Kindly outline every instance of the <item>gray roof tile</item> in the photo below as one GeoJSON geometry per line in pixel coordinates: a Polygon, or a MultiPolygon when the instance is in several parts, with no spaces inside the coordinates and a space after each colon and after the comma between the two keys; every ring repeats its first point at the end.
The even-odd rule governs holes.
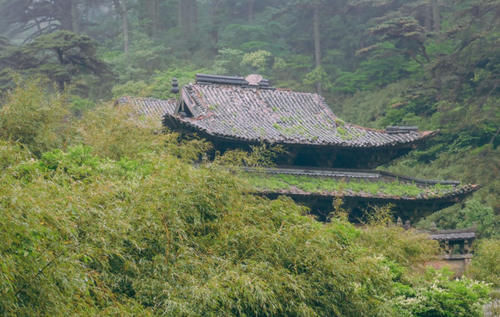
{"type": "Polygon", "coordinates": [[[181,118],[177,116],[178,120],[197,129],[204,131],[212,135],[244,140],[254,142],[263,140],[271,143],[317,145],[330,145],[350,147],[373,147],[392,146],[400,144],[410,144],[433,134],[433,132],[419,132],[412,129],[403,129],[398,133],[365,128],[353,124],[345,123],[334,114],[325,102],[323,98],[316,94],[295,92],[276,89],[263,89],[242,86],[200,83],[185,86],[182,91],[182,98],[194,116],[181,118]]]}
{"type": "Polygon", "coordinates": [[[436,240],[455,240],[474,239],[476,238],[476,234],[474,229],[461,229],[456,230],[449,230],[435,231],[430,233],[430,235],[431,239],[436,240]]]}
{"type": "Polygon", "coordinates": [[[386,131],[366,128],[344,122],[335,115],[322,97],[313,93],[305,93],[251,86],[222,84],[201,82],[184,86],[181,91],[181,98],[193,116],[181,116],[176,113],[176,100],[161,100],[150,98],[135,98],[127,97],[119,99],[118,103],[129,103],[136,107],[140,113],[161,120],[162,116],[169,117],[193,129],[205,132],[212,136],[221,137],[250,142],[264,141],[275,144],[319,145],[357,148],[372,147],[387,147],[411,144],[435,134],[431,131],[418,132],[414,127],[391,127],[386,131]]]}

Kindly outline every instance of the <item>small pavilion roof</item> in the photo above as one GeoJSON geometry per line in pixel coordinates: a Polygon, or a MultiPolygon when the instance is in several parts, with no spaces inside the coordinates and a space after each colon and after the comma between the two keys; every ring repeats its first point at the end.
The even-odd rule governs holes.
{"type": "Polygon", "coordinates": [[[420,131],[415,127],[389,127],[385,130],[379,130],[362,127],[344,122],[335,115],[322,97],[314,93],[295,92],[288,90],[271,88],[267,80],[251,83],[240,77],[197,75],[196,83],[184,86],[181,90],[181,99],[176,109],[172,104],[176,100],[163,100],[140,98],[129,98],[125,100],[141,108],[145,114],[152,113],[156,116],[162,112],[165,117],[165,122],[174,122],[179,125],[217,137],[239,141],[258,143],[263,141],[273,144],[290,144],[355,148],[407,146],[433,135],[433,131],[420,131]]]}
{"type": "Polygon", "coordinates": [[[474,229],[457,229],[455,230],[446,230],[434,231],[429,233],[431,238],[431,239],[441,241],[452,241],[459,240],[474,239],[476,238],[476,234],[474,229]]]}

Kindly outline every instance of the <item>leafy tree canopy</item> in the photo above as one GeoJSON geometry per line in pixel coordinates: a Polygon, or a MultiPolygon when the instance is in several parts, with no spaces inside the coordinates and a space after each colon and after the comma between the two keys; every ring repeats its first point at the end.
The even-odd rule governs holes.
{"type": "Polygon", "coordinates": [[[10,69],[15,72],[19,72],[30,76],[37,75],[43,75],[47,77],[58,85],[59,89],[63,90],[67,86],[76,82],[84,76],[89,75],[102,83],[111,78],[112,74],[108,66],[96,55],[96,43],[86,35],[80,35],[67,31],[58,31],[38,37],[32,42],[20,46],[10,45],[4,41],[0,45],[0,65],[5,70],[10,69]]]}

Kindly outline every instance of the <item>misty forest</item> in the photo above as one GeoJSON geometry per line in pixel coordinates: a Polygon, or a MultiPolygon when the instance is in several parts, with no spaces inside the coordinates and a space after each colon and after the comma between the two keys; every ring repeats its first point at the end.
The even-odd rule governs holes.
{"type": "Polygon", "coordinates": [[[0,293],[0,316],[500,316],[500,0],[0,0],[0,293]]]}

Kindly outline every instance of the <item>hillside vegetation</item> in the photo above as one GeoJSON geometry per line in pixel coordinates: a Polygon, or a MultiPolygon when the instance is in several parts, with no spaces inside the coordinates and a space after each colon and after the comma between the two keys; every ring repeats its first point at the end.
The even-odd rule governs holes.
{"type": "Polygon", "coordinates": [[[0,0],[0,245],[0,315],[15,316],[118,315],[367,316],[477,316],[490,286],[499,287],[500,189],[500,0],[66,0],[34,1],[0,0]],[[210,164],[203,160],[211,145],[201,139],[181,140],[174,132],[151,129],[159,124],[133,118],[128,110],[110,106],[115,99],[126,95],[171,98],[170,86],[173,76],[183,85],[194,80],[196,72],[229,75],[263,74],[278,88],[321,93],[337,115],[347,121],[376,129],[394,125],[417,125],[422,130],[440,130],[438,135],[407,155],[382,168],[404,175],[435,179],[454,179],[483,186],[467,202],[442,210],[414,225],[420,228],[476,228],[480,241],[468,277],[491,284],[466,279],[451,282],[446,272],[425,272],[421,265],[438,252],[436,244],[419,234],[392,226],[389,210],[382,209],[372,217],[372,224],[361,230],[348,224],[340,200],[332,207],[331,224],[318,224],[305,209],[284,198],[273,201],[251,196],[251,185],[219,167],[225,164],[267,165],[270,157],[264,148],[255,148],[252,153],[229,152],[210,164]]]}
{"type": "Polygon", "coordinates": [[[378,221],[363,231],[346,222],[339,208],[329,224],[319,223],[302,208],[285,197],[272,201],[250,195],[246,184],[213,164],[191,165],[210,146],[199,140],[180,142],[175,134],[158,134],[125,109],[102,105],[80,118],[70,116],[65,94],[47,92],[36,82],[22,84],[9,94],[0,111],[0,237],[1,241],[0,310],[1,315],[31,316],[104,315],[166,315],[173,316],[230,315],[272,316],[279,315],[316,316],[429,316],[435,312],[465,316],[479,315],[489,291],[488,285],[467,279],[450,281],[444,272],[424,271],[422,265],[438,252],[436,243],[423,235],[378,221]]]}
{"type": "MultiPolygon", "coordinates": [[[[390,125],[416,125],[423,130],[439,130],[440,134],[409,155],[384,168],[404,175],[455,180],[483,185],[473,198],[487,217],[492,218],[486,237],[499,237],[500,192],[499,176],[500,172],[499,49],[500,2],[496,0],[344,0],[328,1],[278,0],[196,1],[160,0],[54,1],[30,5],[31,1],[0,0],[1,29],[6,37],[0,39],[0,91],[12,88],[17,76],[45,76],[61,90],[69,91],[72,112],[79,114],[95,106],[96,100],[116,98],[126,95],[165,98],[173,97],[169,90],[171,78],[178,77],[181,85],[193,81],[197,72],[244,76],[251,73],[261,73],[277,87],[320,92],[337,114],[347,121],[380,129],[390,125]]],[[[428,228],[435,224],[444,230],[459,227],[468,221],[454,217],[464,206],[459,205],[437,213],[418,225],[428,228]]]]}

